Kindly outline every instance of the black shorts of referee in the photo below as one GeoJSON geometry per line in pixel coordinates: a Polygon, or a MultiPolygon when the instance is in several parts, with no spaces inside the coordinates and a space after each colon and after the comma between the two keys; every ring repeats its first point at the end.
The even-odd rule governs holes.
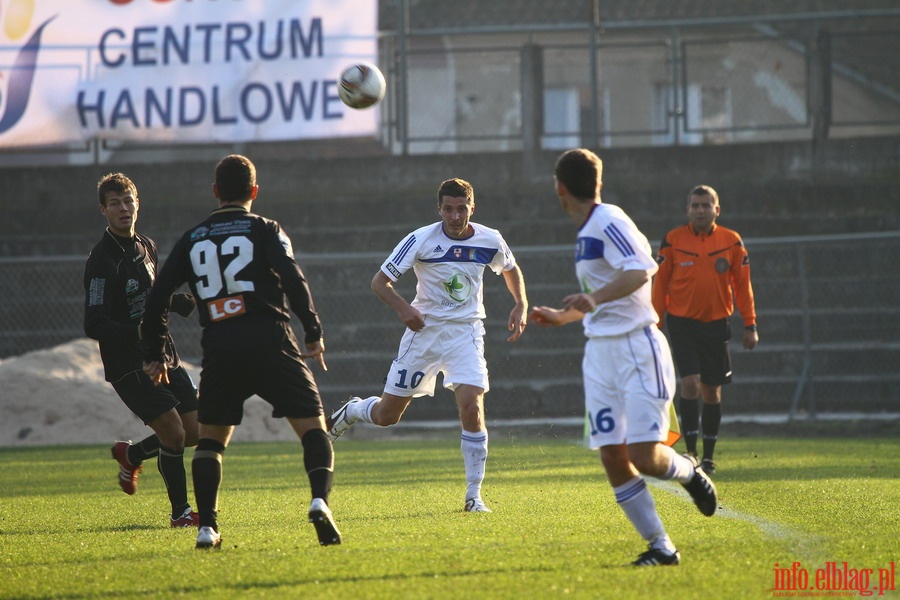
{"type": "Polygon", "coordinates": [[[719,386],[732,382],[732,367],[729,346],[731,335],[731,327],[727,318],[708,322],[704,322],[688,318],[680,317],[669,314],[666,319],[674,360],[681,378],[699,374],[701,383],[712,386],[719,386]]]}

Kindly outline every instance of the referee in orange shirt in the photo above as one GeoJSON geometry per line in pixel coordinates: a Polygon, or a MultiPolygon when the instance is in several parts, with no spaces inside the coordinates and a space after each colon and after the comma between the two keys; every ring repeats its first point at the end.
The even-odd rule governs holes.
{"type": "Polygon", "coordinates": [[[729,320],[736,302],[744,322],[743,346],[750,351],[758,344],[757,325],[748,254],[738,233],[715,223],[720,211],[718,194],[711,186],[701,185],[690,190],[687,206],[688,224],[671,230],[662,242],[657,258],[659,266],[652,287],[652,302],[662,324],[665,317],[675,362],[681,379],[679,405],[682,430],[688,452],[696,456],[701,419],[698,398],[703,398],[702,418],[703,446],[701,466],[709,475],[715,472],[713,457],[721,420],[722,385],[731,382],[732,368],[728,343],[731,336],[729,320]]]}

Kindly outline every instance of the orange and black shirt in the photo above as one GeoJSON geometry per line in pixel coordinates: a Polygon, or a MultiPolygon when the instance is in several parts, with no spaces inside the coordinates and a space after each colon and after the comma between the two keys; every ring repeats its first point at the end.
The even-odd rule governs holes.
{"type": "Polygon", "coordinates": [[[754,297],[750,277],[749,257],[739,234],[732,230],[714,224],[712,230],[707,234],[695,232],[688,224],[670,231],[661,243],[657,259],[659,266],[652,287],[652,303],[662,323],[664,313],[705,322],[709,322],[726,318],[733,314],[735,301],[746,326],[756,325],[754,297]]]}

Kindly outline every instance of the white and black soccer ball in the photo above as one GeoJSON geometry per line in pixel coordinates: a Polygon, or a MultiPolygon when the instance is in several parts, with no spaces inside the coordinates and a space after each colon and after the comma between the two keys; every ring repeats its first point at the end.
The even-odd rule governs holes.
{"type": "Polygon", "coordinates": [[[340,99],[348,106],[355,109],[362,109],[370,107],[382,100],[386,91],[386,81],[381,71],[373,64],[360,62],[349,66],[341,74],[338,91],[340,99]]]}

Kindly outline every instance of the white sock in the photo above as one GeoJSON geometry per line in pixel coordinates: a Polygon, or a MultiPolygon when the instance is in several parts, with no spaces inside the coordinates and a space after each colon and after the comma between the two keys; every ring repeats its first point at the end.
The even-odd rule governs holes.
{"type": "Polygon", "coordinates": [[[691,480],[695,473],[695,469],[692,461],[669,448],[671,462],[666,474],[658,478],[665,480],[674,480],[683,483],[687,483],[691,480]]]}
{"type": "Polygon", "coordinates": [[[354,421],[359,420],[372,424],[373,423],[371,415],[373,406],[381,400],[380,396],[372,396],[356,402],[349,403],[347,410],[348,417],[354,421]]]}
{"type": "Polygon", "coordinates": [[[675,552],[675,548],[667,534],[661,520],[658,515],[653,497],[650,493],[643,478],[638,476],[633,478],[624,484],[613,488],[617,502],[640,535],[653,547],[664,550],[670,554],[675,552]]]}
{"type": "Polygon", "coordinates": [[[481,487],[485,474],[485,465],[488,452],[488,436],[487,431],[473,432],[462,430],[461,435],[461,449],[464,460],[467,484],[466,498],[481,498],[481,487]]]}

